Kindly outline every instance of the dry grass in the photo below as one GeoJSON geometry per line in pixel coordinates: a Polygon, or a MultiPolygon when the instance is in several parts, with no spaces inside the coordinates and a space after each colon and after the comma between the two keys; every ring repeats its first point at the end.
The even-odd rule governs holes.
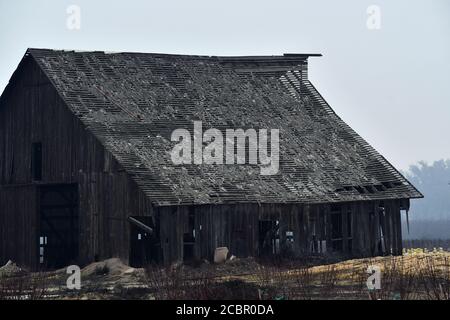
{"type": "Polygon", "coordinates": [[[245,274],[239,274],[222,276],[213,268],[197,272],[193,280],[191,271],[187,277],[180,268],[176,271],[166,269],[148,270],[149,286],[155,289],[156,299],[220,299],[225,296],[238,299],[244,296],[237,291],[247,286],[247,298],[252,297],[256,287],[258,299],[348,299],[401,300],[430,299],[448,300],[450,293],[450,254],[437,251],[433,253],[421,252],[416,250],[399,257],[382,257],[350,260],[338,263],[316,266],[310,266],[302,262],[291,261],[290,263],[252,264],[245,274]],[[381,289],[369,291],[366,283],[369,275],[367,271],[369,266],[378,266],[381,270],[381,289]],[[234,281],[236,286],[230,288],[228,284],[234,281]]]}
{"type": "Polygon", "coordinates": [[[145,269],[145,280],[152,294],[155,299],[162,299],[177,300],[181,299],[196,300],[220,300],[237,299],[241,300],[258,298],[258,289],[250,283],[239,280],[230,279],[221,281],[217,281],[216,277],[208,270],[201,271],[194,276],[180,264],[172,267],[162,268],[153,265],[145,269]]]}
{"type": "Polygon", "coordinates": [[[42,273],[34,273],[36,274],[19,275],[15,275],[7,277],[0,277],[0,300],[37,300],[44,299],[47,293],[46,276],[42,273]]]}
{"type": "Polygon", "coordinates": [[[413,300],[417,299],[436,300],[450,300],[450,253],[438,250],[430,252],[416,249],[407,251],[400,257],[381,257],[351,260],[320,265],[312,265],[314,259],[294,260],[273,260],[270,264],[252,259],[239,259],[220,265],[203,264],[195,267],[176,265],[170,267],[150,266],[145,269],[136,269],[131,274],[125,266],[118,271],[101,272],[94,268],[89,272],[84,273],[83,288],[81,292],[72,293],[62,289],[58,292],[49,289],[49,282],[58,283],[61,289],[66,275],[56,276],[50,273],[44,274],[29,274],[11,277],[0,277],[0,299],[25,299],[78,298],[83,297],[105,299],[192,299],[196,300],[229,299],[243,300],[248,299],[272,300],[277,299],[300,299],[304,300],[319,299],[390,299],[413,300]],[[381,271],[381,289],[369,291],[366,283],[369,276],[367,270],[369,266],[378,266],[381,271]]]}

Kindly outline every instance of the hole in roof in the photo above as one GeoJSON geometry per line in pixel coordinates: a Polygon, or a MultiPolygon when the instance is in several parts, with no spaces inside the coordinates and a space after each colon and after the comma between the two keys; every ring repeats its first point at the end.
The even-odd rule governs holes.
{"type": "Polygon", "coordinates": [[[354,188],[361,194],[365,194],[366,192],[366,191],[363,187],[359,186],[355,186],[354,188]]]}

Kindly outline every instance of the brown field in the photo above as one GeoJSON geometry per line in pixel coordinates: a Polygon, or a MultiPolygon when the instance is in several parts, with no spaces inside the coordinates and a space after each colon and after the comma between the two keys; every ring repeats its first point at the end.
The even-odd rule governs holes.
{"type": "Polygon", "coordinates": [[[263,300],[284,299],[390,299],[407,300],[411,299],[450,300],[450,253],[439,249],[432,251],[421,249],[411,249],[399,257],[381,257],[349,260],[333,263],[317,256],[301,260],[274,258],[269,261],[257,261],[251,258],[232,260],[220,265],[209,264],[204,262],[193,265],[175,265],[166,268],[154,267],[135,269],[122,264],[118,259],[112,259],[92,264],[81,270],[81,290],[69,290],[66,286],[67,275],[64,269],[51,272],[29,273],[23,270],[0,270],[0,299],[259,299],[263,300]],[[369,291],[366,284],[368,277],[367,270],[368,266],[379,266],[381,270],[381,289],[369,291]]]}

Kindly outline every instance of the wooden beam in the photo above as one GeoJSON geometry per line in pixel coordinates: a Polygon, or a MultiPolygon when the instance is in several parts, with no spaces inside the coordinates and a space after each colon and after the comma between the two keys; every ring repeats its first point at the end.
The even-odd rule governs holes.
{"type": "Polygon", "coordinates": [[[132,217],[128,217],[128,221],[130,222],[139,228],[145,231],[151,235],[153,234],[153,229],[150,227],[141,222],[136,219],[132,217]]]}

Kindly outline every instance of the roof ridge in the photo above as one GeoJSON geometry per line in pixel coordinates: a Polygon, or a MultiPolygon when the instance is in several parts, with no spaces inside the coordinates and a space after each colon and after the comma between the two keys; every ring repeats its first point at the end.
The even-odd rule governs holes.
{"type": "Polygon", "coordinates": [[[288,60],[305,59],[309,57],[320,57],[323,55],[319,53],[287,53],[276,55],[212,55],[190,54],[169,53],[153,52],[124,51],[115,51],[93,50],[64,49],[38,48],[28,48],[27,51],[31,53],[35,52],[37,53],[42,52],[65,53],[94,53],[113,54],[148,55],[166,57],[187,57],[206,58],[210,59],[233,60],[255,60],[262,59],[288,60]]]}

